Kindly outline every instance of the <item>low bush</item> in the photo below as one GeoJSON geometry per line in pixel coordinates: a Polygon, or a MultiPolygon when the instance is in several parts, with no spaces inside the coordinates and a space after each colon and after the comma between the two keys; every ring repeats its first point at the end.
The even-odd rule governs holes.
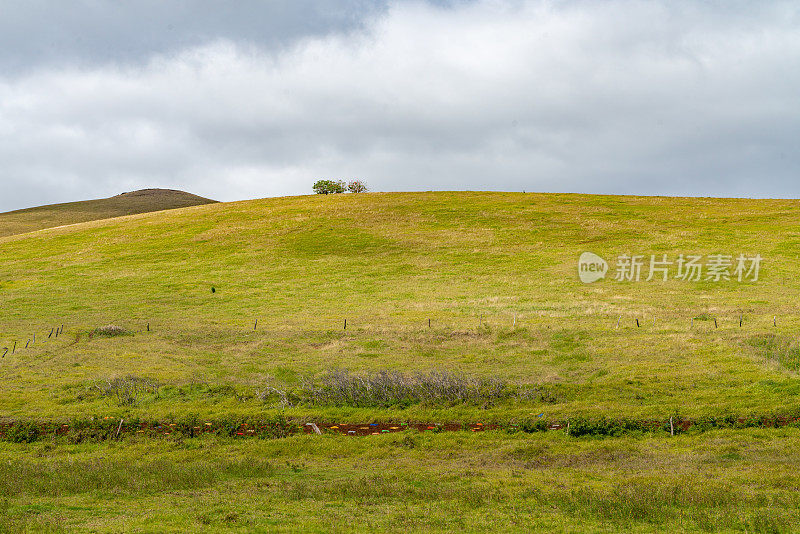
{"type": "Polygon", "coordinates": [[[368,374],[354,374],[345,370],[333,370],[314,380],[306,380],[301,387],[284,390],[269,386],[257,391],[255,396],[264,402],[281,407],[292,407],[300,405],[349,407],[404,408],[413,405],[436,406],[453,406],[461,404],[479,405],[489,407],[503,400],[539,403],[555,403],[559,400],[550,390],[534,385],[514,385],[495,378],[478,378],[447,371],[407,374],[389,370],[383,370],[368,374]]]}
{"type": "Polygon", "coordinates": [[[101,396],[111,398],[120,406],[131,406],[136,405],[143,394],[151,393],[156,394],[160,385],[155,380],[139,377],[135,375],[126,375],[128,376],[109,379],[94,386],[101,396]]]}
{"type": "Polygon", "coordinates": [[[40,435],[40,430],[38,425],[33,422],[19,422],[9,427],[5,433],[5,440],[14,443],[31,443],[37,440],[40,435]]]}
{"type": "Polygon", "coordinates": [[[662,423],[655,421],[624,419],[626,418],[618,419],[602,418],[598,419],[578,418],[571,418],[568,422],[569,428],[568,432],[570,436],[576,437],[587,436],[618,436],[632,432],[650,432],[662,429],[662,423]]]}
{"type": "Polygon", "coordinates": [[[394,371],[385,370],[370,374],[358,375],[341,370],[330,372],[314,383],[307,383],[300,390],[299,398],[311,404],[329,406],[372,407],[403,407],[415,404],[434,406],[466,404],[485,404],[512,397],[513,391],[505,382],[491,378],[476,378],[445,371],[436,371],[428,373],[405,374],[394,371]]]}
{"type": "Polygon", "coordinates": [[[92,331],[90,337],[116,337],[120,336],[133,335],[131,332],[121,327],[113,325],[105,325],[107,326],[99,327],[92,331]]]}

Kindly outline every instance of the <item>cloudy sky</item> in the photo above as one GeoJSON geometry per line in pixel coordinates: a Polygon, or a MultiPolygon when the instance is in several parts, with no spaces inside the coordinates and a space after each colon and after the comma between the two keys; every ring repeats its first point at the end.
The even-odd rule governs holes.
{"type": "Polygon", "coordinates": [[[104,196],[146,187],[178,188],[221,200],[307,194],[316,178],[363,179],[374,190],[509,190],[721,196],[800,197],[800,3],[794,1],[556,0],[243,0],[121,0],[0,0],[0,210],[104,196]]]}

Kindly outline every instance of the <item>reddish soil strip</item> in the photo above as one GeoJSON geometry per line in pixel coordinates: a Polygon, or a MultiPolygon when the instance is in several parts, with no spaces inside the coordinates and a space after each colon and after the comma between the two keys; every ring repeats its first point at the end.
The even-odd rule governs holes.
{"type": "MultiPolygon", "coordinates": [[[[350,424],[345,423],[337,424],[330,423],[328,424],[316,424],[322,433],[335,433],[348,435],[363,436],[402,432],[410,429],[422,432],[452,432],[457,431],[480,432],[488,430],[508,429],[517,430],[519,425],[509,425],[487,424],[480,423],[468,424],[447,423],[443,424],[437,423],[430,424],[416,423],[384,423],[350,424]]],[[[559,423],[555,423],[548,426],[548,430],[558,430],[565,427],[559,423]]],[[[316,433],[311,424],[304,426],[304,433],[309,434],[316,433]]]]}
{"type": "MultiPolygon", "coordinates": [[[[500,428],[498,425],[483,425],[482,423],[461,425],[452,423],[440,424],[398,423],[371,423],[367,424],[319,424],[317,425],[321,432],[328,432],[348,435],[363,436],[402,432],[410,429],[422,432],[466,431],[477,432],[488,430],[492,430],[500,428]]],[[[316,433],[311,425],[307,425],[303,428],[305,433],[316,433]]]]}

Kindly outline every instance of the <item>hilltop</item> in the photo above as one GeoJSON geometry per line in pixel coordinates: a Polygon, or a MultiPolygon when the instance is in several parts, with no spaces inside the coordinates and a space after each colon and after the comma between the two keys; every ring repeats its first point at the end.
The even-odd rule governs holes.
{"type": "Polygon", "coordinates": [[[138,191],[126,192],[109,198],[48,205],[0,213],[0,237],[25,233],[48,228],[128,215],[166,210],[213,203],[215,201],[178,190],[160,189],[146,189],[138,191]]]}

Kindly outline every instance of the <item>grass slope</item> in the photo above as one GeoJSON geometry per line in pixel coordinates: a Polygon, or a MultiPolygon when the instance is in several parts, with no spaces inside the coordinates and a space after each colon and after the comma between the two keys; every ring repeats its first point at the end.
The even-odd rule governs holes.
{"type": "MultiPolygon", "coordinates": [[[[800,257],[800,205],[797,201],[438,192],[294,197],[200,206],[85,223],[0,239],[0,347],[18,347],[1,359],[0,416],[5,420],[65,421],[92,416],[109,424],[119,418],[268,418],[281,414],[300,420],[365,423],[369,421],[480,422],[609,417],[653,418],[761,414],[798,411],[797,268],[800,257]],[[323,386],[332,368],[361,373],[454,370],[469,378],[499,380],[522,394],[486,401],[389,403],[384,406],[318,402],[290,397],[310,381],[323,386]],[[587,249],[612,261],[619,254],[762,254],[764,261],[759,282],[579,282],[576,269],[578,256],[587,249]],[[135,374],[145,386],[129,405],[124,393],[104,396],[113,379],[135,374]],[[271,391],[287,391],[288,405],[271,391]]],[[[136,435],[97,444],[89,435],[73,434],[28,444],[0,442],[0,530],[141,531],[307,531],[422,530],[592,532],[710,531],[793,532],[798,520],[797,427],[718,431],[677,435],[634,431],[612,438],[575,437],[559,431],[536,434],[476,433],[295,436],[274,440],[136,435]]]]}
{"type": "Polygon", "coordinates": [[[376,418],[507,419],[530,415],[663,417],[677,412],[689,416],[760,413],[796,408],[799,390],[793,334],[798,328],[796,267],[800,250],[799,203],[788,200],[735,200],[492,193],[401,193],[281,198],[211,205],[90,223],[3,239],[0,254],[0,298],[5,312],[0,319],[2,346],[19,348],[2,360],[9,390],[0,400],[5,417],[70,417],[90,410],[158,415],[188,410],[201,414],[262,413],[281,409],[256,398],[266,387],[291,388],[330,369],[427,371],[447,369],[541,389],[543,397],[492,406],[412,407],[400,409],[300,406],[287,409],[287,415],[362,420],[376,418]],[[766,260],[756,283],[662,282],[623,283],[607,280],[586,286],[577,279],[576,259],[586,248],[608,258],[625,253],[760,253],[766,260]],[[174,387],[124,410],[90,393],[97,381],[133,373],[174,387]],[[90,330],[113,322],[135,335],[89,338],[90,330]],[[186,393],[192,383],[233,386],[217,395],[186,393]],[[67,331],[57,339],[44,339],[54,326],[64,323],[67,331]],[[38,332],[37,343],[20,350],[38,332]]]}
{"type": "Polygon", "coordinates": [[[124,193],[110,198],[50,205],[0,213],[0,237],[19,234],[60,226],[141,213],[158,211],[211,203],[215,201],[181,191],[160,189],[148,189],[124,193]]]}

